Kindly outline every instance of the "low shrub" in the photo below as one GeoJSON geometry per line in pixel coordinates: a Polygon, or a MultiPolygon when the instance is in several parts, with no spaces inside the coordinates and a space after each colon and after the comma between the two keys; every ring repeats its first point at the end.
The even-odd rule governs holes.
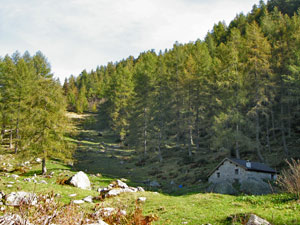
{"type": "Polygon", "coordinates": [[[288,162],[289,169],[283,170],[277,181],[280,186],[287,192],[296,195],[297,199],[299,199],[300,197],[300,160],[295,161],[297,160],[292,159],[291,162],[290,162],[286,160],[287,164],[288,162]]]}

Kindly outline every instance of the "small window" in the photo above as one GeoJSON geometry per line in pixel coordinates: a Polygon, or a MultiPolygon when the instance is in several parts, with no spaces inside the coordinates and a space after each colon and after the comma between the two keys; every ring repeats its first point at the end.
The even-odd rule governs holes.
{"type": "Polygon", "coordinates": [[[217,176],[217,178],[220,178],[220,173],[218,171],[217,176]]]}
{"type": "Polygon", "coordinates": [[[239,173],[239,169],[235,169],[235,174],[238,175],[239,173]]]}
{"type": "Polygon", "coordinates": [[[271,179],[274,180],[274,174],[271,174],[271,179]]]}

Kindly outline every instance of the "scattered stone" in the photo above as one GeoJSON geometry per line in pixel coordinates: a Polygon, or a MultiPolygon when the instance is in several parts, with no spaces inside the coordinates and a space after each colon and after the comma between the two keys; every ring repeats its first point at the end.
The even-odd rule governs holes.
{"type": "Polygon", "coordinates": [[[6,209],[5,206],[4,206],[0,208],[0,211],[4,211],[6,209]]]}
{"type": "Polygon", "coordinates": [[[14,186],[10,184],[5,187],[10,188],[14,186]]]}
{"type": "Polygon", "coordinates": [[[99,213],[100,211],[102,215],[103,213],[104,216],[108,216],[107,217],[112,215],[113,213],[113,212],[117,211],[113,208],[107,207],[108,208],[104,208],[100,209],[99,213]]]}
{"type": "Polygon", "coordinates": [[[69,197],[73,197],[77,196],[77,194],[70,194],[69,197]]]}
{"type": "Polygon", "coordinates": [[[97,172],[96,177],[102,177],[102,174],[98,173],[97,172]]]}
{"type": "Polygon", "coordinates": [[[40,163],[42,162],[42,159],[38,158],[37,159],[36,157],[35,162],[40,163]]]}
{"type": "Polygon", "coordinates": [[[3,225],[15,225],[19,224],[26,225],[32,225],[32,224],[28,222],[29,221],[23,219],[20,215],[16,214],[7,214],[5,215],[0,217],[0,224],[3,225]]]}
{"type": "Polygon", "coordinates": [[[92,196],[88,196],[84,198],[83,201],[90,203],[94,202],[93,201],[93,197],[92,196]]]}
{"type": "Polygon", "coordinates": [[[126,188],[128,188],[128,185],[122,181],[121,180],[116,180],[116,182],[115,180],[116,184],[115,186],[112,187],[126,188]]]}
{"type": "Polygon", "coordinates": [[[10,194],[6,195],[6,205],[13,206],[18,206],[22,203],[33,205],[35,205],[37,202],[37,196],[35,194],[22,191],[18,192],[11,192],[10,194]]]}
{"type": "Polygon", "coordinates": [[[144,202],[148,199],[145,197],[140,197],[136,200],[139,202],[144,202]]]}
{"type": "Polygon", "coordinates": [[[14,184],[16,182],[11,181],[7,183],[11,184],[14,184]]]}
{"type": "Polygon", "coordinates": [[[120,163],[122,166],[125,162],[124,161],[120,161],[120,163]]]}
{"type": "Polygon", "coordinates": [[[106,188],[98,188],[98,190],[96,190],[100,193],[103,192],[107,192],[112,189],[110,188],[104,187],[106,188]]]}
{"type": "Polygon", "coordinates": [[[20,177],[19,176],[15,174],[13,174],[9,177],[16,179],[20,177]]]}
{"type": "Polygon", "coordinates": [[[268,221],[263,219],[259,217],[254,214],[251,214],[248,223],[247,221],[247,225],[271,225],[268,221]]]}
{"type": "Polygon", "coordinates": [[[31,162],[28,161],[24,162],[24,165],[30,165],[30,163],[31,162]]]}
{"type": "Polygon", "coordinates": [[[116,196],[124,192],[124,189],[118,188],[114,189],[113,189],[109,191],[109,192],[105,194],[105,197],[111,197],[116,196]]]}
{"type": "Polygon", "coordinates": [[[73,200],[73,203],[76,204],[82,204],[86,201],[80,200],[73,200]]]}
{"type": "Polygon", "coordinates": [[[40,180],[39,183],[42,184],[49,184],[44,180],[40,180]]]}
{"type": "Polygon", "coordinates": [[[139,186],[138,188],[137,186],[137,191],[140,192],[145,192],[144,188],[139,186]]]}
{"type": "Polygon", "coordinates": [[[109,225],[107,223],[102,220],[98,220],[100,221],[97,221],[97,223],[89,224],[86,225],[109,225]]]}
{"type": "Polygon", "coordinates": [[[91,184],[88,177],[84,172],[81,171],[77,173],[71,178],[70,183],[71,184],[76,187],[83,189],[87,189],[90,190],[91,188],[91,184]]]}
{"type": "Polygon", "coordinates": [[[61,197],[61,194],[57,193],[56,193],[54,197],[59,198],[61,197]]]}

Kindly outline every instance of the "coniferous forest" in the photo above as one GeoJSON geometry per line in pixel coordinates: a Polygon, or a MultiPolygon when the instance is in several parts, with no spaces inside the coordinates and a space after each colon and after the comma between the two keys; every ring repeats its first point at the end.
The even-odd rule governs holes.
{"type": "Polygon", "coordinates": [[[22,56],[17,52],[10,57],[8,55],[1,59],[0,66],[1,70],[0,79],[0,105],[1,111],[0,115],[1,127],[0,141],[2,145],[26,158],[34,156],[43,158],[43,173],[46,173],[46,159],[49,157],[57,157],[65,159],[71,156],[71,152],[64,137],[67,128],[66,107],[66,101],[59,81],[54,79],[51,73],[50,65],[45,57],[41,52],[37,52],[33,57],[26,51],[22,56]]]}
{"type": "Polygon", "coordinates": [[[122,144],[134,149],[141,156],[157,155],[158,161],[163,161],[163,152],[167,149],[180,149],[186,151],[186,156],[192,157],[193,153],[200,153],[204,149],[215,151],[228,152],[228,156],[239,158],[245,156],[265,162],[268,156],[275,152],[284,158],[299,155],[300,127],[300,97],[300,17],[298,9],[300,4],[298,1],[279,0],[270,0],[266,5],[262,0],[258,6],[254,5],[252,11],[246,15],[240,14],[228,25],[222,22],[217,23],[204,39],[185,44],[175,43],[173,48],[157,53],[153,50],[141,53],[138,58],[130,57],[121,61],[101,66],[89,72],[85,70],[77,77],[72,76],[64,82],[63,88],[68,101],[69,109],[81,113],[85,111],[99,112],[103,121],[113,130],[122,144]]]}
{"type": "Polygon", "coordinates": [[[39,155],[45,159],[49,156],[68,158],[71,154],[64,137],[67,121],[65,114],[67,109],[80,113],[91,111],[99,114],[101,121],[98,130],[110,128],[121,144],[135,150],[141,157],[156,156],[158,161],[163,162],[163,151],[184,150],[186,157],[192,158],[193,154],[200,154],[205,150],[216,152],[226,152],[228,156],[242,158],[246,156],[256,160],[266,161],[270,154],[275,153],[283,158],[299,156],[300,126],[300,88],[300,28],[299,1],[285,0],[270,0],[266,5],[262,0],[258,6],[254,5],[252,11],[246,15],[239,13],[229,25],[222,22],[215,24],[211,31],[207,33],[205,39],[185,44],[175,43],[173,48],[157,53],[153,50],[141,53],[138,58],[130,57],[115,63],[111,62],[104,66],[100,66],[88,73],[85,69],[78,77],[72,76],[61,86],[51,73],[50,65],[41,51],[32,56],[27,52],[22,56],[17,52],[11,56],[6,56],[1,59],[0,113],[1,133],[0,139],[2,144],[23,155],[39,155]]]}

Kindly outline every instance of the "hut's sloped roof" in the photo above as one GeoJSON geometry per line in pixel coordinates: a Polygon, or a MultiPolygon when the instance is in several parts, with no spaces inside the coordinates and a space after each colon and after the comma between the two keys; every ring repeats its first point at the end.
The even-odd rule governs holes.
{"type": "Polygon", "coordinates": [[[275,170],[267,165],[262,163],[256,162],[252,162],[251,160],[251,166],[250,168],[246,166],[247,161],[246,160],[231,158],[229,158],[229,160],[243,167],[248,170],[252,171],[267,172],[272,173],[276,173],[276,170],[275,170]]]}
{"type": "Polygon", "coordinates": [[[277,171],[265,164],[257,162],[249,162],[251,163],[251,167],[247,167],[247,164],[245,164],[249,161],[240,159],[232,158],[226,158],[221,161],[216,168],[211,171],[208,175],[209,176],[213,174],[215,170],[219,168],[224,162],[224,161],[228,160],[233,163],[245,169],[245,170],[261,172],[269,173],[273,173],[273,174],[277,173],[277,171]]]}

